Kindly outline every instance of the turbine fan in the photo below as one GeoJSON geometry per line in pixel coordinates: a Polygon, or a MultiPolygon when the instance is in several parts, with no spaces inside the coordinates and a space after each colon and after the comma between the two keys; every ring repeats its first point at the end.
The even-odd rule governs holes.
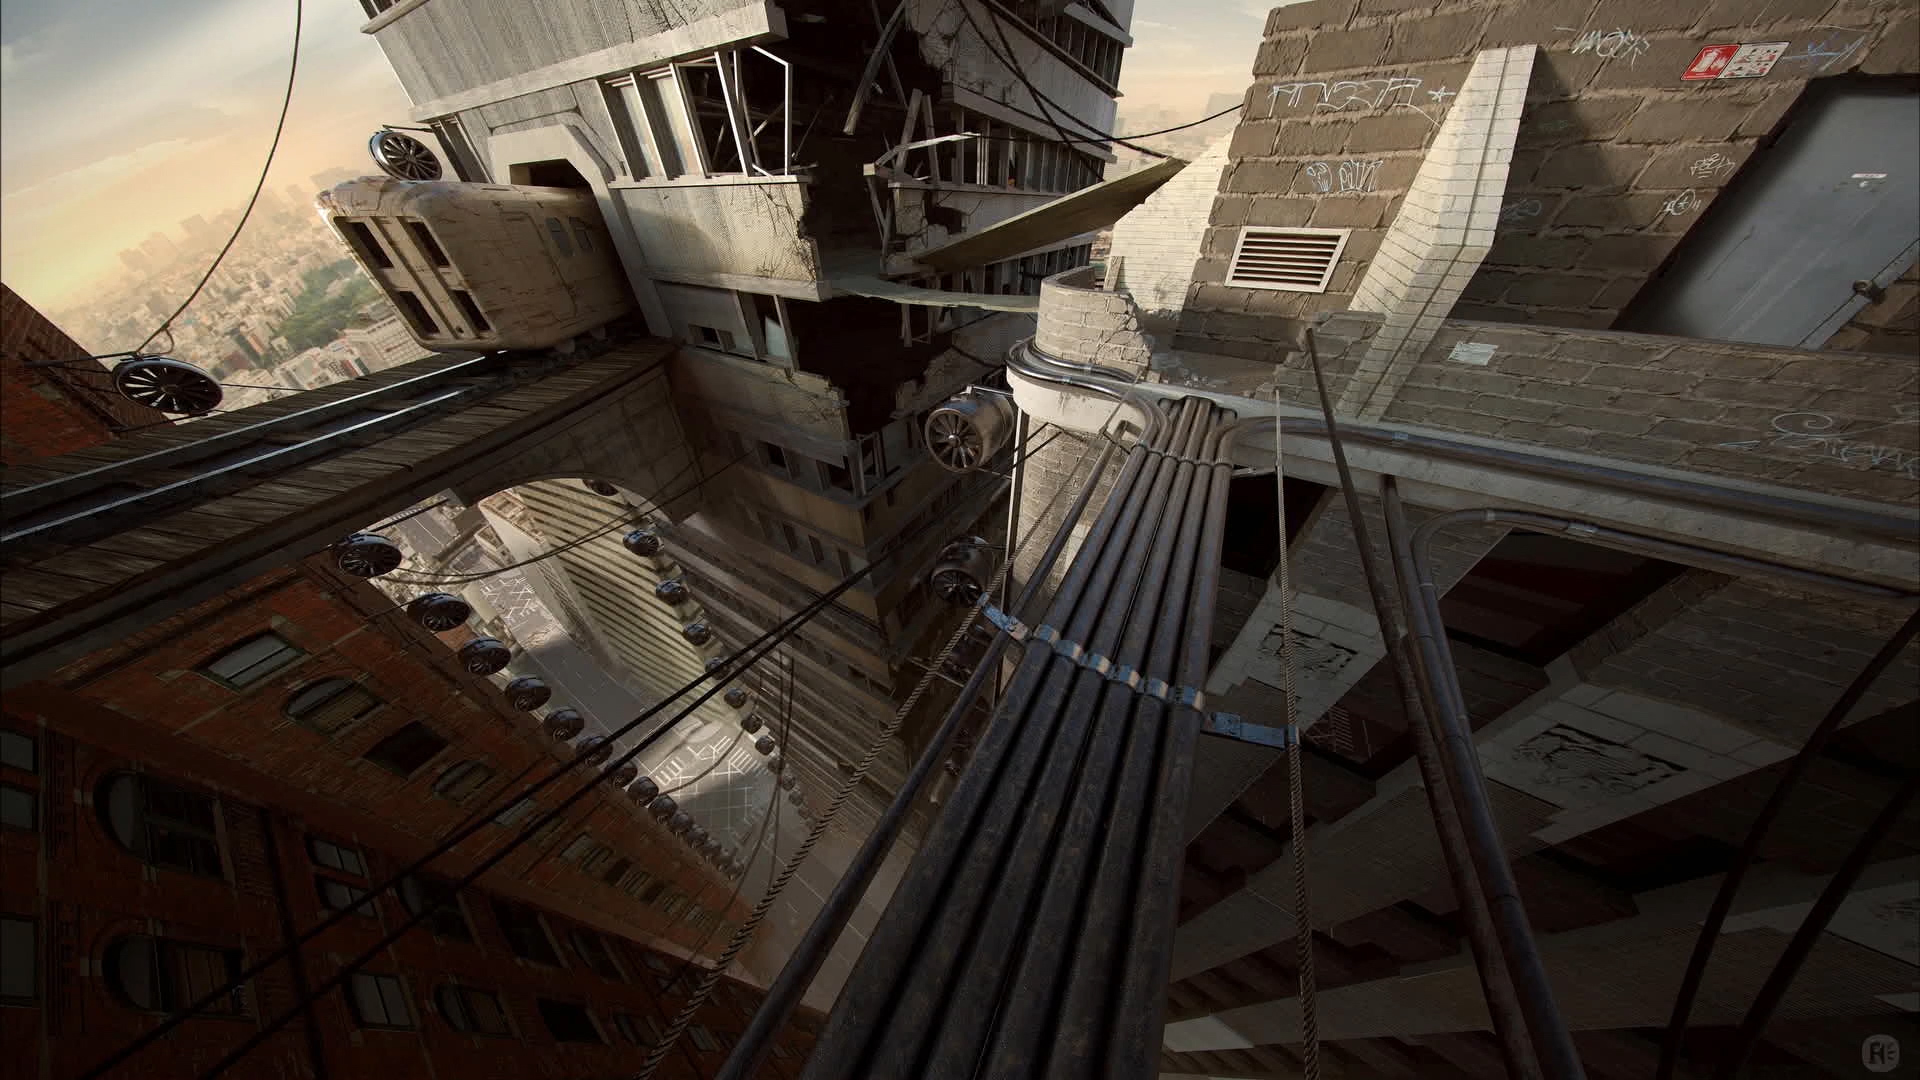
{"type": "Polygon", "coordinates": [[[405,133],[383,128],[373,135],[369,143],[369,150],[377,166],[389,175],[402,181],[432,181],[442,178],[442,168],[438,157],[421,141],[405,133]]]}
{"type": "Polygon", "coordinates": [[[112,374],[115,388],[128,399],[162,412],[178,415],[198,415],[207,413],[219,405],[224,396],[222,389],[210,374],[192,364],[162,356],[137,356],[116,366],[112,374]]]}

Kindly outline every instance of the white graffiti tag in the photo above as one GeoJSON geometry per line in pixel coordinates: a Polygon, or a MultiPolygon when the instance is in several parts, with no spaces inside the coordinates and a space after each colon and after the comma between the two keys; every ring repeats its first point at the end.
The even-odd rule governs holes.
{"type": "MultiPolygon", "coordinates": [[[[1591,53],[1605,60],[1625,59],[1630,66],[1636,63],[1638,57],[1648,51],[1650,44],[1647,38],[1633,30],[1617,28],[1610,31],[1588,30],[1580,34],[1570,51],[1573,56],[1591,53]]],[[[1571,31],[1576,28],[1556,26],[1556,30],[1571,31]]]]}
{"type": "Polygon", "coordinates": [[[1734,169],[1737,163],[1731,158],[1723,154],[1715,153],[1694,161],[1689,167],[1689,172],[1695,179],[1704,180],[1714,179],[1734,169]]]}
{"type": "Polygon", "coordinates": [[[1325,161],[1311,162],[1302,172],[1317,194],[1362,194],[1376,191],[1379,170],[1385,159],[1367,161],[1349,160],[1333,163],[1325,161]]]}
{"type": "Polygon", "coordinates": [[[1663,215],[1682,216],[1693,212],[1701,206],[1701,200],[1695,191],[1688,189],[1670,198],[1663,204],[1661,212],[1663,215]]]}
{"type": "Polygon", "coordinates": [[[1418,95],[1424,91],[1432,106],[1443,112],[1454,93],[1444,86],[1436,90],[1425,90],[1423,80],[1417,77],[1392,76],[1358,80],[1291,82],[1269,87],[1269,116],[1275,115],[1279,109],[1311,108],[1317,111],[1357,111],[1364,112],[1402,110],[1415,112],[1437,127],[1438,120],[1418,105],[1418,95]]]}
{"type": "Polygon", "coordinates": [[[1870,469],[1890,469],[1910,479],[1920,479],[1920,453],[1910,437],[1908,449],[1861,437],[1869,434],[1920,428],[1920,404],[1905,403],[1894,406],[1896,419],[1887,423],[1840,429],[1839,421],[1827,414],[1809,411],[1783,413],[1772,419],[1773,430],[1766,438],[1718,444],[1723,449],[1754,450],[1772,448],[1810,453],[1851,465],[1862,465],[1870,469]]]}

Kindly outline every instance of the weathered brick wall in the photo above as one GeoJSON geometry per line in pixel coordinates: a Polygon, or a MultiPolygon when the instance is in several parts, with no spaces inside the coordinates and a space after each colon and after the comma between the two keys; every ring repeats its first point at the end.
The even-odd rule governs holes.
{"type": "Polygon", "coordinates": [[[1146,369],[1155,343],[1145,331],[1140,311],[1125,293],[1106,291],[1095,287],[1092,267],[1080,267],[1042,281],[1038,321],[1034,339],[1035,348],[1053,357],[1076,363],[1101,365],[1134,375],[1146,369]]]}
{"type": "Polygon", "coordinates": [[[1174,314],[1184,305],[1221,178],[1228,161],[1228,138],[1222,138],[1113,226],[1109,262],[1119,269],[1113,276],[1120,290],[1129,294],[1149,319],[1174,314]]]}
{"type": "Polygon", "coordinates": [[[1649,335],[1448,321],[1422,356],[1386,414],[1385,419],[1650,464],[1777,483],[1808,490],[1905,504],[1920,494],[1920,426],[1906,409],[1920,391],[1920,372],[1910,358],[1701,342],[1649,335]],[[1483,365],[1451,358],[1458,345],[1493,346],[1483,365]]]}
{"type": "Polygon", "coordinates": [[[1920,71],[1920,26],[1912,9],[1865,0],[1719,0],[1713,3],[1638,2],[1598,6],[1590,0],[1439,0],[1313,0],[1271,12],[1189,300],[1189,309],[1301,317],[1346,307],[1471,60],[1478,50],[1524,44],[1539,45],[1496,245],[1469,295],[1472,317],[1606,327],[1793,103],[1809,76],[1920,71]],[[1240,225],[1352,228],[1353,234],[1325,295],[1237,289],[1222,284],[1240,225]],[[1765,78],[1685,81],[1679,78],[1705,44],[1788,40],[1788,55],[1765,78]]]}
{"type": "Polygon", "coordinates": [[[1886,287],[1885,296],[1859,311],[1824,344],[1825,349],[1891,354],[1912,358],[1920,357],[1920,261],[1886,287]]]}
{"type": "Polygon", "coordinates": [[[113,438],[119,429],[166,421],[166,415],[127,399],[115,392],[107,369],[89,358],[88,350],[70,338],[12,290],[0,284],[0,410],[5,412],[5,424],[0,429],[0,464],[17,464],[96,446],[113,438]],[[29,363],[47,363],[55,361],[72,361],[72,365],[28,367],[29,363]]]}

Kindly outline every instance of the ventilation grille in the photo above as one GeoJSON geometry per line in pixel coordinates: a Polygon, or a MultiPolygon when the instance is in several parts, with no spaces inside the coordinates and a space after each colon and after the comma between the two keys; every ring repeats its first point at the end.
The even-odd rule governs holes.
{"type": "Polygon", "coordinates": [[[1294,229],[1247,227],[1242,229],[1229,270],[1226,284],[1239,287],[1320,293],[1324,292],[1349,234],[1349,229],[1294,229]]]}

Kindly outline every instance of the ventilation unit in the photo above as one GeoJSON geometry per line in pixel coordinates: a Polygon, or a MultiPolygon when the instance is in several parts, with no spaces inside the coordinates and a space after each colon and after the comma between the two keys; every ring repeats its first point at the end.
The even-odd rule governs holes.
{"type": "Polygon", "coordinates": [[[1319,293],[1325,292],[1351,230],[1341,229],[1292,229],[1248,226],[1241,229],[1225,284],[1237,287],[1319,293]]]}

